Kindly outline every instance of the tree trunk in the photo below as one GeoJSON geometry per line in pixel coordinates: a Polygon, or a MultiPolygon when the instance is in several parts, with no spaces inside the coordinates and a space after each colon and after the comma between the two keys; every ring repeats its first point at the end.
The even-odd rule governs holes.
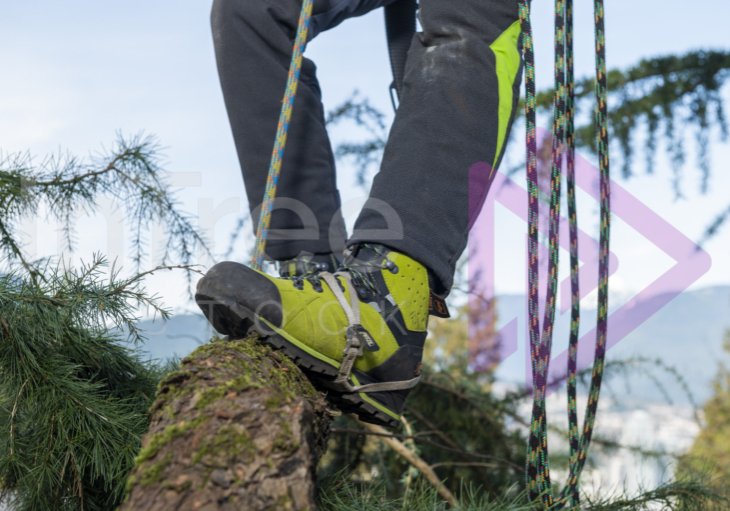
{"type": "Polygon", "coordinates": [[[315,510],[315,466],[326,448],[330,419],[324,400],[295,365],[286,357],[258,344],[255,336],[245,340],[217,341],[199,348],[182,361],[180,368],[166,377],[160,385],[156,401],[152,407],[150,429],[143,439],[142,448],[135,467],[128,480],[129,498],[120,510],[146,511],[187,510],[315,510]]]}

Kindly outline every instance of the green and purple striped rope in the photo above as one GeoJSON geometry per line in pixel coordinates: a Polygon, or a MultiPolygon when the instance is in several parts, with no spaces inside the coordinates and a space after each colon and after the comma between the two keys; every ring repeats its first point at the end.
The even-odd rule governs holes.
{"type": "MultiPolygon", "coordinates": [[[[548,509],[554,504],[550,480],[545,401],[556,303],[559,260],[560,195],[561,186],[563,146],[565,119],[565,0],[555,0],[555,71],[554,114],[552,130],[549,230],[549,253],[548,284],[542,332],[537,345],[532,347],[531,352],[533,359],[533,406],[529,441],[528,446],[536,454],[530,457],[530,463],[539,464],[527,473],[538,474],[528,480],[528,490],[533,501],[541,499],[543,507],[548,509]]],[[[538,255],[530,256],[530,302],[529,309],[533,317],[530,323],[536,323],[539,312],[538,292],[538,255]]],[[[532,240],[530,248],[537,252],[537,224],[528,231],[532,240]]],[[[534,211],[530,218],[536,221],[539,207],[537,201],[531,201],[530,206],[534,211]]],[[[536,172],[527,177],[532,189],[538,188],[536,172]]]]}
{"type": "Polygon", "coordinates": [[[299,80],[304,49],[306,45],[307,35],[312,12],[312,0],[303,0],[301,12],[296,34],[285,93],[282,105],[266,186],[264,198],[261,209],[254,252],[251,263],[251,267],[257,270],[261,270],[265,252],[266,243],[276,191],[281,170],[282,161],[295,98],[299,80]]]}
{"type": "MultiPolygon", "coordinates": [[[[538,290],[538,225],[539,217],[538,202],[536,130],[536,99],[534,49],[530,17],[529,0],[520,0],[519,10],[522,32],[525,69],[525,91],[526,154],[528,197],[528,313],[531,359],[534,389],[538,388],[536,379],[539,373],[538,365],[540,342],[539,311],[537,298],[538,290]]],[[[532,501],[537,500],[541,494],[545,475],[543,471],[547,461],[542,442],[543,438],[539,433],[542,429],[541,423],[532,422],[527,455],[527,483],[532,501]]]]}
{"type": "MultiPolygon", "coordinates": [[[[539,327],[539,311],[537,306],[538,280],[537,251],[538,235],[538,201],[536,139],[536,101],[534,51],[530,17],[529,0],[521,0],[519,4],[519,14],[521,25],[524,58],[525,80],[526,165],[529,206],[528,211],[528,313],[530,346],[533,380],[533,388],[536,388],[537,364],[540,332],[539,327]]],[[[544,464],[539,435],[530,435],[527,456],[527,484],[532,498],[540,493],[540,469],[544,464]]]]}
{"type": "Polygon", "coordinates": [[[607,76],[605,45],[604,0],[595,0],[594,7],[596,66],[596,122],[598,137],[599,169],[600,173],[600,238],[597,330],[593,369],[589,396],[579,448],[574,461],[571,455],[570,475],[562,496],[571,494],[577,491],[579,478],[586,461],[595,421],[600,393],[603,374],[607,337],[610,224],[610,184],[607,94],[607,76]]]}
{"type": "Polygon", "coordinates": [[[528,224],[528,280],[530,349],[533,374],[533,408],[527,459],[527,481],[530,498],[544,509],[559,509],[568,504],[571,509],[580,509],[578,482],[586,459],[595,421],[605,358],[608,307],[608,253],[610,230],[610,202],[604,16],[603,0],[595,0],[597,125],[601,182],[601,216],[599,270],[599,307],[595,357],[591,386],[582,435],[578,439],[578,423],[576,405],[577,348],[580,316],[577,226],[577,210],[575,196],[575,167],[573,39],[573,0],[557,0],[555,21],[556,77],[552,149],[550,220],[549,238],[550,262],[543,332],[540,336],[538,293],[539,288],[538,265],[538,193],[536,163],[535,91],[534,49],[530,23],[529,0],[520,0],[519,9],[522,28],[525,63],[525,113],[527,136],[528,224]],[[549,473],[545,400],[555,308],[559,243],[560,179],[563,139],[566,146],[568,207],[570,231],[571,301],[571,326],[568,369],[568,399],[570,454],[570,470],[567,484],[558,497],[553,497],[549,473]]]}
{"type": "MultiPolygon", "coordinates": [[[[566,70],[566,115],[565,119],[566,127],[565,133],[566,145],[567,173],[566,177],[569,225],[570,256],[571,300],[571,321],[569,343],[567,390],[568,406],[570,458],[570,466],[574,464],[578,454],[579,446],[577,408],[577,390],[576,386],[577,372],[577,352],[579,335],[580,313],[579,267],[577,225],[577,209],[575,191],[575,145],[574,122],[575,113],[574,82],[573,0],[566,0],[566,44],[565,48],[566,70]]],[[[578,509],[580,505],[578,478],[570,496],[569,508],[578,509]]]]}

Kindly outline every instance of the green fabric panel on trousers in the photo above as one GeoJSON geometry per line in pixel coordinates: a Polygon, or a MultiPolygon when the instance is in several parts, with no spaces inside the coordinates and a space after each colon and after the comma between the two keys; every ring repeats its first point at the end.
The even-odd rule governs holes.
{"type": "Polygon", "coordinates": [[[498,122],[498,136],[497,145],[493,167],[493,171],[496,167],[505,141],[513,107],[513,85],[520,67],[521,57],[518,48],[518,42],[521,31],[520,21],[515,21],[507,30],[500,35],[490,47],[494,53],[496,62],[496,69],[498,80],[499,93],[498,122]]]}

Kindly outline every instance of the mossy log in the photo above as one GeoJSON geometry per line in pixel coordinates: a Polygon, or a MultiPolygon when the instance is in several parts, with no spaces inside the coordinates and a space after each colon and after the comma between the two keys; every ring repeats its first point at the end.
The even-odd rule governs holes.
{"type": "Polygon", "coordinates": [[[129,495],[121,510],[147,511],[222,510],[315,510],[315,466],[326,448],[330,419],[324,400],[300,371],[288,358],[257,343],[255,336],[245,340],[225,341],[219,340],[200,347],[182,361],[179,370],[168,375],[160,384],[156,401],[150,410],[151,426],[142,443],[142,449],[128,481],[129,495]]]}

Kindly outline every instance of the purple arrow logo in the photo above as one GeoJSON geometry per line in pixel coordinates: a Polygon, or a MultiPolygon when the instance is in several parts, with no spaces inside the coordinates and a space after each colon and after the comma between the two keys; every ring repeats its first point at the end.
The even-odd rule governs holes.
{"type": "MultiPolygon", "coordinates": [[[[527,223],[527,193],[525,188],[500,172],[496,172],[489,183],[490,165],[478,162],[470,170],[469,296],[469,313],[470,365],[474,371],[484,371],[515,353],[518,346],[518,319],[514,318],[497,332],[493,331],[494,320],[495,240],[495,203],[499,203],[527,223]]],[[[624,304],[609,315],[607,347],[609,350],[710,270],[712,262],[709,254],[617,183],[611,180],[612,214],[634,229],[675,261],[674,265],[624,304]]],[[[591,235],[579,230],[579,257],[582,262],[580,284],[582,299],[597,288],[598,243],[591,235]]],[[[599,170],[579,155],[576,155],[576,186],[597,201],[599,200],[599,170]]],[[[594,324],[592,329],[579,338],[578,369],[585,369],[592,364],[596,330],[594,324]]],[[[550,367],[549,382],[563,382],[566,376],[568,354],[566,350],[553,356],[550,367]]],[[[570,283],[568,278],[561,282],[561,314],[570,310],[570,283]]],[[[569,246],[567,218],[561,221],[560,244],[567,252],[569,246]]],[[[609,271],[611,275],[617,270],[619,260],[615,253],[610,253],[609,271]]],[[[526,349],[526,383],[531,388],[529,349],[526,349]]],[[[545,129],[538,129],[538,147],[550,135],[545,129]]],[[[541,277],[540,298],[544,301],[546,279],[541,277]]],[[[543,262],[547,257],[547,247],[541,246],[540,258],[543,262]]],[[[540,231],[547,235],[547,222],[541,222],[540,231]]]]}

